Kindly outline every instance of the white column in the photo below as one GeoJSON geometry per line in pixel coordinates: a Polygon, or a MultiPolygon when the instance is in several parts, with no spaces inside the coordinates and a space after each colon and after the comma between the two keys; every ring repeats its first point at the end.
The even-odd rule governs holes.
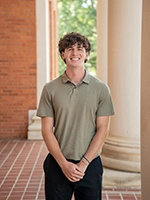
{"type": "Polygon", "coordinates": [[[44,84],[50,80],[50,58],[49,60],[50,54],[50,47],[49,38],[50,34],[49,27],[50,26],[49,21],[49,0],[36,0],[36,37],[37,61],[37,105],[38,105],[42,89],[44,85],[44,84]]]}
{"type": "MultiPolygon", "coordinates": [[[[49,40],[50,33],[49,28],[49,0],[36,0],[36,39],[37,59],[37,105],[38,107],[39,101],[44,84],[50,80],[50,62],[49,58],[50,53],[49,40]]],[[[29,117],[31,117],[31,124],[29,124],[28,131],[28,139],[42,139],[41,132],[41,122],[40,118],[36,117],[36,112],[35,110],[31,111],[30,109],[29,113],[29,117]]]]}
{"type": "Polygon", "coordinates": [[[98,78],[104,81],[105,82],[107,82],[108,74],[108,0],[100,0],[98,1],[97,12],[97,30],[98,34],[97,35],[97,74],[98,78]]]}
{"type": "MultiPolygon", "coordinates": [[[[141,29],[142,7],[142,0],[108,0],[108,5],[107,9],[108,17],[108,21],[103,21],[98,30],[98,36],[103,40],[103,34],[101,34],[107,23],[107,44],[108,51],[100,52],[98,46],[98,55],[99,59],[107,59],[98,73],[98,77],[106,71],[105,67],[108,71],[107,76],[107,82],[111,90],[114,102],[116,113],[115,117],[112,117],[110,133],[104,145],[101,157],[102,157],[103,164],[106,168],[111,169],[118,170],[118,172],[124,171],[125,173],[129,173],[125,181],[122,179],[123,186],[126,180],[129,187],[129,177],[136,179],[135,174],[129,174],[131,173],[140,172],[140,78],[141,56],[141,29]]],[[[122,183],[119,174],[118,177],[112,177],[115,179],[113,184],[122,183]]],[[[104,9],[100,6],[104,5],[104,0],[99,0],[98,11],[104,9]]],[[[97,63],[98,68],[101,63],[97,63]]],[[[106,8],[106,4],[104,8],[105,10],[106,8]]],[[[104,40],[106,40],[105,36],[104,40]]]]}
{"type": "Polygon", "coordinates": [[[146,200],[150,199],[150,188],[149,190],[150,182],[150,88],[149,90],[150,82],[150,36],[149,38],[150,32],[150,1],[148,0],[143,0],[143,9],[142,30],[142,48],[141,77],[141,175],[142,195],[142,200],[146,200]]]}

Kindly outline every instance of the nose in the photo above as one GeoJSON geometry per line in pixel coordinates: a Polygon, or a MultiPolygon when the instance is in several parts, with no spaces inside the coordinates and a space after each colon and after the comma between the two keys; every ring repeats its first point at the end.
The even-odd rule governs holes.
{"type": "Polygon", "coordinates": [[[77,49],[75,47],[72,52],[74,56],[75,55],[77,54],[77,49]]]}

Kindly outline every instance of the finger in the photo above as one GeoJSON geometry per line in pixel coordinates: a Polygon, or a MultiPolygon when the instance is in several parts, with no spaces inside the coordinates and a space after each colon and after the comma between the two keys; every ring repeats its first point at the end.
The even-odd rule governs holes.
{"type": "Polygon", "coordinates": [[[76,170],[78,174],[84,175],[85,174],[84,171],[83,171],[77,166],[76,170]]]}
{"type": "Polygon", "coordinates": [[[70,176],[71,178],[72,179],[76,181],[81,180],[79,179],[83,179],[84,175],[82,174],[83,175],[78,174],[74,174],[70,176]]]}
{"type": "Polygon", "coordinates": [[[79,178],[71,177],[73,178],[68,179],[72,182],[76,182],[82,180],[79,178]]]}
{"type": "Polygon", "coordinates": [[[83,172],[76,171],[74,174],[75,177],[83,178],[82,177],[86,174],[83,172]]]}

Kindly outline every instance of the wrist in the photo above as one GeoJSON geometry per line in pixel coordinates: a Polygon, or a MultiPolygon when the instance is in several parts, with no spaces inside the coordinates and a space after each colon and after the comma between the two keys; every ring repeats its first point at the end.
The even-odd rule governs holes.
{"type": "Polygon", "coordinates": [[[61,158],[58,162],[59,167],[60,165],[60,168],[62,168],[66,165],[68,161],[64,158],[62,160],[61,158]]]}
{"type": "Polygon", "coordinates": [[[83,162],[81,163],[85,163],[83,164],[87,166],[91,163],[90,162],[84,155],[81,160],[83,162]]]}
{"type": "Polygon", "coordinates": [[[90,163],[90,161],[86,158],[88,157],[83,156],[82,159],[85,160],[89,165],[90,163]]]}
{"type": "Polygon", "coordinates": [[[81,162],[86,166],[88,166],[88,164],[82,157],[81,162]]]}

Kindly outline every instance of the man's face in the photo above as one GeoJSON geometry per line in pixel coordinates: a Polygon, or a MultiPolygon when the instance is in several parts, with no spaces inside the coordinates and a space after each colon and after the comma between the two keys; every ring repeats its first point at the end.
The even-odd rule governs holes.
{"type": "Polygon", "coordinates": [[[83,46],[84,45],[79,45],[76,43],[77,44],[70,46],[72,47],[66,48],[64,52],[62,52],[61,56],[63,60],[65,60],[67,67],[83,67],[84,65],[85,60],[89,59],[88,58],[88,54],[83,46]]]}

